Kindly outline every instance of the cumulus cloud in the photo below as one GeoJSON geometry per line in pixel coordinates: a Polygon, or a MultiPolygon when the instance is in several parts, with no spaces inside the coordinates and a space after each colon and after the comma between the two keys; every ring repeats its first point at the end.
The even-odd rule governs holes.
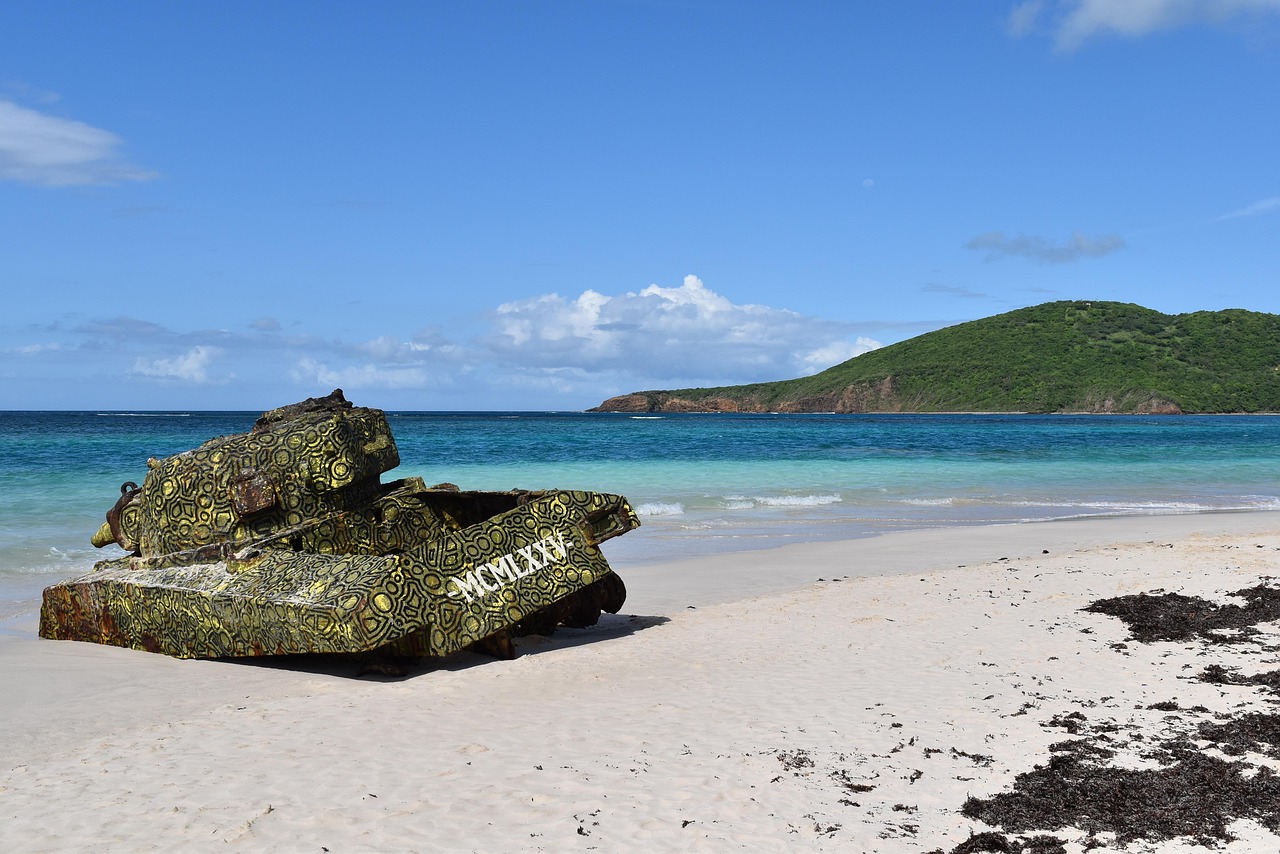
{"type": "Polygon", "coordinates": [[[290,378],[298,384],[327,387],[340,387],[348,390],[376,388],[396,389],[423,388],[429,383],[429,373],[420,366],[388,366],[369,363],[332,368],[324,362],[311,358],[304,358],[297,361],[290,372],[290,378]]]}
{"type": "Polygon", "coordinates": [[[58,371],[140,384],[166,383],[166,395],[173,398],[184,385],[206,396],[210,387],[237,381],[236,390],[290,386],[304,396],[339,388],[380,391],[382,398],[410,402],[483,401],[501,408],[578,408],[619,392],[645,388],[723,385],[809,375],[881,346],[873,337],[875,328],[902,330],[902,323],[857,324],[814,317],[772,306],[736,303],[689,275],[676,287],[652,285],[636,292],[606,293],[590,289],[568,298],[551,292],[504,304],[489,312],[475,332],[429,326],[407,334],[390,323],[380,333],[354,340],[305,334],[282,334],[277,320],[260,316],[227,322],[228,329],[182,329],[131,316],[87,320],[71,325],[14,330],[0,353],[0,373],[5,370],[4,358],[45,365],[51,377],[58,371]]]}
{"type": "Polygon", "coordinates": [[[1083,258],[1102,257],[1124,248],[1126,242],[1118,235],[1112,234],[1089,237],[1079,232],[1073,232],[1065,242],[1055,243],[1044,237],[1024,235],[1009,237],[1002,232],[995,231],[982,234],[971,239],[965,244],[966,248],[986,252],[985,260],[990,261],[1009,256],[1026,258],[1043,263],[1070,263],[1083,258]]]}
{"type": "Polygon", "coordinates": [[[651,285],[641,291],[609,296],[590,289],[570,300],[553,293],[501,305],[494,314],[495,333],[484,339],[489,351],[499,359],[526,366],[616,372],[633,376],[666,379],[722,377],[731,382],[783,377],[797,373],[810,373],[880,345],[869,338],[858,338],[850,324],[804,316],[792,311],[753,304],[736,304],[708,288],[695,276],[687,276],[678,288],[651,285]]]}
{"type": "Polygon", "coordinates": [[[414,364],[421,363],[428,353],[443,354],[450,351],[451,345],[440,343],[435,344],[418,340],[403,341],[398,336],[384,335],[355,346],[357,351],[380,362],[396,364],[414,364]]]}
{"type": "Polygon", "coordinates": [[[106,184],[129,180],[144,180],[155,177],[154,173],[136,167],[120,159],[118,152],[122,140],[114,133],[77,121],[47,114],[21,106],[9,100],[0,100],[0,178],[46,186],[106,184]]]}
{"type": "Polygon", "coordinates": [[[356,360],[370,360],[374,363],[387,365],[445,367],[456,368],[459,360],[465,356],[465,346],[457,344],[436,331],[428,330],[418,333],[407,339],[390,333],[357,343],[334,342],[331,348],[334,353],[356,360]]]}
{"type": "Polygon", "coordinates": [[[818,372],[880,347],[882,343],[870,338],[859,336],[854,341],[835,341],[815,349],[801,356],[806,366],[802,373],[806,375],[818,372]]]}
{"type": "Polygon", "coordinates": [[[158,358],[154,359],[138,358],[135,362],[131,373],[138,376],[203,384],[209,381],[206,369],[219,352],[217,348],[205,346],[197,346],[182,354],[171,358],[158,358]]]}
{"type": "Polygon", "coordinates": [[[1221,23],[1250,16],[1280,14],[1280,0],[1060,0],[1050,12],[1043,0],[1029,0],[1013,6],[1006,23],[1007,32],[1019,38],[1040,28],[1041,21],[1050,18],[1045,24],[1053,33],[1057,49],[1065,51],[1075,50],[1094,37],[1108,35],[1136,38],[1155,32],[1201,23],[1221,23]]]}

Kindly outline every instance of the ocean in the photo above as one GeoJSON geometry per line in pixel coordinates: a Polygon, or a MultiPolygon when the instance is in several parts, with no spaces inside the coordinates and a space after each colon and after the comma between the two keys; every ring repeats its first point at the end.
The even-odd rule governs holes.
{"type": "MultiPolygon", "coordinates": [[[[1219,510],[1280,509],[1280,416],[803,415],[641,415],[570,412],[402,413],[387,413],[404,462],[382,480],[414,475],[431,484],[449,481],[465,489],[576,488],[625,494],[642,517],[643,527],[604,546],[615,568],[709,553],[770,547],[790,542],[854,538],[903,529],[1047,520],[1097,515],[1186,513],[1219,510]]],[[[36,613],[43,586],[87,570],[99,559],[120,554],[116,547],[98,551],[88,543],[126,481],[143,482],[147,457],[168,457],[217,436],[248,430],[258,412],[0,412],[0,618],[36,613]]]]}

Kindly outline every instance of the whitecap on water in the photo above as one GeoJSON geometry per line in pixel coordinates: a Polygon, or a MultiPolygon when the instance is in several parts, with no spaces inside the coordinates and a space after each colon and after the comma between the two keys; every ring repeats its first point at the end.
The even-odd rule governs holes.
{"type": "Polygon", "coordinates": [[[772,507],[804,507],[828,505],[843,502],[841,495],[831,494],[825,495],[785,496],[764,496],[754,497],[753,500],[760,505],[772,507]]]}
{"type": "Polygon", "coordinates": [[[685,509],[683,505],[677,502],[671,503],[655,502],[638,504],[634,509],[637,515],[654,517],[661,516],[676,516],[685,514],[685,509]]]}

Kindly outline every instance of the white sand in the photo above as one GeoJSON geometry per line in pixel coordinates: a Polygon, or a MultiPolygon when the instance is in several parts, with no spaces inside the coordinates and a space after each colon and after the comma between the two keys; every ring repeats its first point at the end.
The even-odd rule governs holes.
{"type": "MultiPolygon", "coordinates": [[[[1215,710],[1274,709],[1255,688],[1214,686],[1189,678],[1214,661],[1254,673],[1277,666],[1255,649],[1163,643],[1110,648],[1128,635],[1120,620],[1078,610],[1098,598],[1161,589],[1215,598],[1280,573],[1280,512],[1113,519],[915,532],[619,570],[632,593],[623,614],[592,629],[521,642],[522,656],[508,663],[465,654],[401,680],[166,657],[90,644],[39,640],[29,619],[0,633],[0,851],[267,850],[296,851],[916,851],[947,850],[986,827],[959,814],[965,798],[1008,790],[1016,774],[1048,759],[1048,745],[1068,736],[1045,723],[1059,713],[1081,711],[1093,722],[1138,723],[1157,736],[1173,721],[1145,706],[1170,699],[1215,710]],[[846,783],[875,786],[853,794],[846,783]]],[[[1280,851],[1280,839],[1242,820],[1228,851],[1280,851]]],[[[1203,850],[1176,842],[1128,849],[1165,852],[1203,850]]]]}

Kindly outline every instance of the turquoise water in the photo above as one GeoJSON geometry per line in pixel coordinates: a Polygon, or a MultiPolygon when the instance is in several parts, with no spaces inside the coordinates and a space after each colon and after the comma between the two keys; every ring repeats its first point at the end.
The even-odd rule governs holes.
{"type": "MultiPolygon", "coordinates": [[[[1229,509],[1280,509],[1280,418],[1264,416],[1183,417],[928,415],[641,415],[572,413],[389,413],[403,464],[384,479],[413,475],[475,489],[567,487],[625,493],[642,517],[644,527],[605,546],[614,566],[799,541],[856,537],[909,528],[1056,519],[1088,515],[1174,513],[1229,509]]],[[[147,456],[162,457],[194,447],[210,437],[248,430],[258,413],[188,413],[0,412],[0,618],[36,611],[43,586],[86,569],[116,548],[98,552],[87,543],[126,480],[143,481],[147,456]]]]}

